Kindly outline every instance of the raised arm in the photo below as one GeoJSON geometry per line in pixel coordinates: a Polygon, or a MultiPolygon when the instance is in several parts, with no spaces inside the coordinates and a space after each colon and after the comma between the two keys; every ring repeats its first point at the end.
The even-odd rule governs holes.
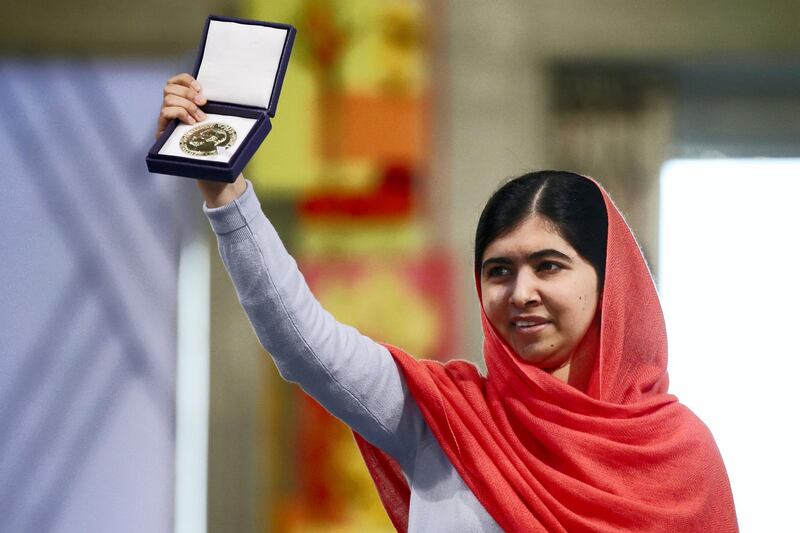
{"type": "MultiPolygon", "coordinates": [[[[272,356],[284,379],[297,383],[332,413],[368,440],[394,457],[405,467],[411,463],[424,426],[421,414],[388,350],[352,328],[336,321],[315,299],[291,256],[287,252],[276,232],[263,213],[251,185],[240,175],[233,184],[197,181],[206,201],[204,209],[217,236],[220,253],[237,291],[238,296],[261,343],[272,356]]],[[[185,102],[197,102],[201,89],[189,75],[181,75],[171,79],[166,88],[162,116],[186,121],[183,117],[197,116],[185,102]],[[193,90],[181,97],[184,102],[167,96],[184,90],[171,88],[171,84],[193,90]]]]}
{"type": "Polygon", "coordinates": [[[283,379],[297,383],[332,413],[374,444],[404,463],[412,457],[421,433],[422,417],[388,350],[350,327],[337,322],[318,302],[311,293],[293,258],[288,254],[274,229],[262,212],[251,185],[247,181],[244,195],[226,205],[206,212],[218,239],[220,253],[236,288],[241,303],[263,346],[271,353],[283,379]]]}

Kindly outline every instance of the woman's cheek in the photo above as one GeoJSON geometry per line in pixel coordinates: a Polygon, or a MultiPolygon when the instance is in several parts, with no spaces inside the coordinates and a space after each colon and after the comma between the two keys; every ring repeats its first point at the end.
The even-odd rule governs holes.
{"type": "Polygon", "coordinates": [[[482,292],[483,296],[483,302],[482,302],[484,311],[487,316],[493,323],[497,320],[498,316],[502,311],[502,292],[498,290],[498,287],[486,286],[482,292]]]}

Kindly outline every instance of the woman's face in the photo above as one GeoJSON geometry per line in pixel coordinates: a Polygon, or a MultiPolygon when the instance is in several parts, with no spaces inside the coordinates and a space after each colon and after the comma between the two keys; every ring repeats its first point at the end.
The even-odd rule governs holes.
{"type": "Polygon", "coordinates": [[[598,302],[598,278],[592,265],[580,256],[573,247],[556,232],[549,220],[539,215],[531,215],[512,231],[497,238],[485,250],[482,259],[480,277],[483,307],[487,317],[494,327],[519,356],[545,370],[554,370],[569,362],[574,351],[591,324],[598,302]]]}

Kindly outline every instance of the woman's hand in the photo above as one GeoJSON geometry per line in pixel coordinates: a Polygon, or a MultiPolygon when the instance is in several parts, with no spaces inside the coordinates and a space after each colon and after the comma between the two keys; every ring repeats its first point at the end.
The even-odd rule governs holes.
{"type": "MultiPolygon", "coordinates": [[[[176,119],[186,124],[194,124],[207,118],[200,107],[208,102],[202,91],[202,86],[190,74],[182,73],[169,79],[163,91],[163,99],[156,130],[156,139],[162,134],[171,120],[176,119]]],[[[243,175],[240,174],[234,183],[225,183],[201,180],[196,181],[206,201],[208,207],[220,207],[238,198],[246,190],[246,185],[243,175]]]]}
{"type": "Polygon", "coordinates": [[[202,92],[202,87],[191,75],[184,73],[170,78],[164,88],[162,105],[157,127],[156,137],[160,136],[172,119],[177,119],[187,124],[194,124],[205,119],[207,115],[198,107],[206,104],[206,99],[202,92]]]}

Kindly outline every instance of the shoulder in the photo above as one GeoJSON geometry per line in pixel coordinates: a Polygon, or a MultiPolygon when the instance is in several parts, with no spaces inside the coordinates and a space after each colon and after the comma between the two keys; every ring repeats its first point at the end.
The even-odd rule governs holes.
{"type": "Polygon", "coordinates": [[[455,383],[472,383],[482,386],[485,379],[475,364],[466,360],[456,359],[445,362],[427,359],[417,359],[398,347],[387,344],[383,344],[389,351],[395,360],[407,375],[411,373],[423,372],[429,376],[455,383]]]}
{"type": "Polygon", "coordinates": [[[475,364],[465,360],[457,359],[449,361],[443,365],[447,373],[453,377],[453,379],[461,381],[469,381],[482,382],[485,378],[481,375],[479,370],[475,364]]]}

